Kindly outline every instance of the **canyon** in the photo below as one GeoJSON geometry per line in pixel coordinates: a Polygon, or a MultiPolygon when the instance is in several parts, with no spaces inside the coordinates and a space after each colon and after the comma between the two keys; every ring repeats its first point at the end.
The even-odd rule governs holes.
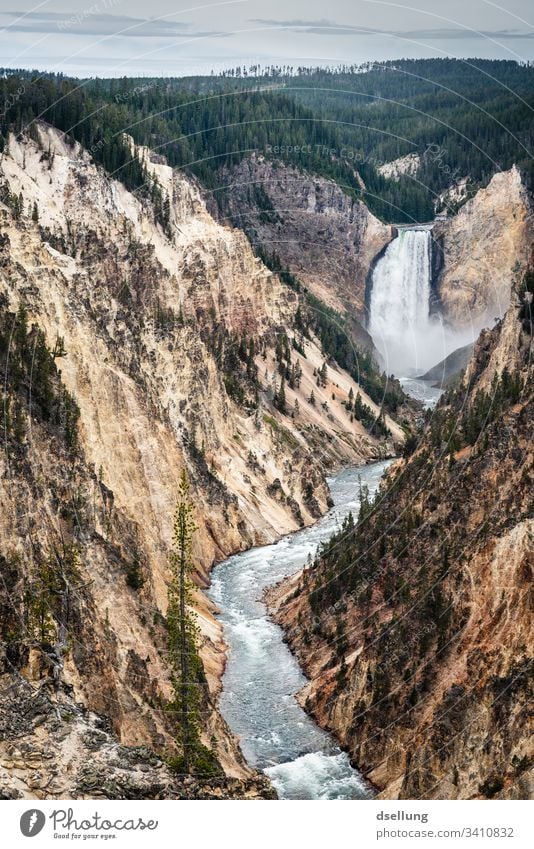
{"type": "Polygon", "coordinates": [[[310,681],[299,692],[299,702],[327,729],[333,732],[381,798],[411,799],[532,798],[532,741],[528,732],[528,704],[532,697],[531,604],[533,556],[532,479],[534,464],[531,435],[532,415],[532,271],[517,271],[508,311],[493,329],[481,333],[460,385],[446,393],[430,415],[418,442],[390,468],[375,501],[362,500],[358,525],[349,522],[325,545],[314,563],[270,591],[267,601],[310,681]]]}
{"type": "MultiPolygon", "coordinates": [[[[420,413],[393,383],[396,403],[388,408],[348,372],[325,354],[312,325],[302,323],[309,293],[345,318],[352,346],[377,353],[368,325],[369,293],[375,268],[399,234],[331,181],[255,155],[224,171],[220,204],[191,177],[169,167],[163,157],[129,139],[131,152],[146,168],[151,187],[168,200],[168,221],[160,223],[150,194],[132,191],[93,162],[89,152],[52,126],[38,121],[32,134],[11,134],[0,160],[0,285],[5,383],[4,449],[2,457],[0,546],[3,580],[0,596],[6,631],[0,662],[0,791],[5,798],[274,798],[271,782],[246,761],[218,706],[227,653],[216,605],[206,593],[213,564],[248,548],[266,545],[317,521],[332,506],[326,478],[335,470],[400,455],[420,413]],[[181,470],[188,470],[195,507],[195,605],[206,684],[202,738],[215,751],[222,773],[211,778],[175,776],[165,758],[175,747],[173,726],[165,706],[171,691],[165,624],[173,515],[181,470]],[[59,602],[68,613],[68,633],[57,633],[46,648],[29,638],[25,592],[54,561],[63,576],[59,602]],[[55,426],[41,414],[39,379],[46,371],[60,412],[55,426]],[[267,265],[272,255],[300,284],[293,287],[267,265]],[[349,403],[357,395],[371,422],[350,413],[349,403]],[[70,420],[78,409],[75,441],[70,420]]],[[[457,516],[446,496],[452,471],[438,466],[419,507],[423,524],[428,514],[478,529],[498,510],[503,535],[485,538],[446,586],[466,635],[454,663],[438,666],[432,699],[417,669],[384,713],[369,710],[383,666],[393,687],[396,676],[377,648],[365,655],[361,609],[377,626],[393,617],[378,579],[368,599],[341,599],[342,621],[350,622],[351,636],[342,662],[328,641],[339,617],[326,606],[316,633],[305,636],[300,623],[311,611],[300,573],[268,598],[310,680],[300,701],[337,738],[386,797],[433,794],[427,763],[432,761],[443,795],[473,795],[490,780],[495,747],[470,770],[473,748],[487,741],[491,703],[486,695],[494,667],[498,687],[513,678],[514,703],[501,719],[500,754],[518,758],[517,774],[499,773],[497,794],[520,796],[527,781],[519,753],[523,740],[513,721],[524,710],[522,664],[525,635],[522,588],[528,568],[527,551],[532,527],[523,516],[526,482],[513,465],[513,450],[531,460],[525,433],[530,402],[525,394],[501,414],[512,444],[505,446],[495,424],[484,453],[465,445],[453,452],[462,495],[476,485],[493,491],[495,498],[480,513],[457,516]],[[465,723],[477,722],[477,740],[460,739],[444,767],[431,744],[418,745],[428,723],[478,662],[485,713],[480,717],[469,699],[465,723]],[[399,713],[416,689],[418,749],[413,761],[411,733],[399,722],[389,738],[375,731],[399,713]],[[515,617],[498,596],[503,558],[514,597],[515,617]],[[498,650],[491,637],[490,614],[507,650],[498,650]],[[367,720],[356,730],[353,717],[366,711],[367,720]]],[[[527,382],[528,363],[519,310],[519,277],[531,250],[532,213],[517,170],[499,174],[454,216],[433,225],[429,296],[452,326],[464,329],[466,314],[474,337],[493,313],[503,318],[494,330],[483,332],[463,381],[469,405],[506,367],[527,382]]],[[[389,481],[407,475],[425,449],[425,435],[412,458],[398,461],[389,481]]],[[[385,391],[389,387],[375,366],[371,378],[385,391]]],[[[409,485],[398,504],[413,500],[409,485]]]]}
{"type": "MultiPolygon", "coordinates": [[[[388,438],[376,438],[341,403],[357,391],[378,418],[378,407],[345,371],[330,363],[328,389],[315,379],[325,359],[315,338],[299,338],[300,355],[289,347],[284,355],[301,369],[294,386],[286,385],[286,405],[299,414],[282,414],[272,402],[280,383],[276,348],[293,330],[300,299],[255,257],[243,232],[219,225],[209,213],[194,181],[176,173],[146,149],[135,150],[171,200],[169,233],[156,223],[151,203],[134,195],[92,163],[90,155],[51,126],[40,123],[37,138],[11,136],[1,159],[2,294],[5,317],[5,371],[9,375],[12,336],[24,326],[39,328],[50,351],[56,351],[58,393],[69,392],[79,408],[79,445],[73,456],[31,413],[33,364],[30,358],[26,401],[10,398],[17,410],[17,441],[3,453],[1,547],[10,578],[2,593],[6,609],[14,608],[14,626],[4,657],[3,784],[16,795],[73,794],[83,754],[48,742],[57,761],[67,760],[51,784],[47,772],[32,782],[32,760],[12,752],[17,733],[8,704],[12,688],[24,683],[22,698],[44,697],[51,723],[58,709],[80,716],[78,706],[108,718],[106,732],[116,736],[105,763],[120,744],[165,750],[173,746],[172,728],[164,709],[170,686],[163,645],[171,529],[180,472],[186,467],[191,477],[198,525],[193,552],[197,566],[195,606],[202,635],[201,653],[209,689],[205,730],[229,779],[246,782],[252,775],[215,706],[225,655],[220,626],[203,591],[213,561],[313,522],[326,509],[329,497],[325,479],[331,469],[393,453],[404,438],[403,428],[387,414],[388,438]],[[72,613],[76,647],[61,638],[51,658],[24,637],[24,586],[53,551],[72,552],[77,551],[76,584],[82,587],[72,613]],[[262,399],[254,403],[254,384],[246,372],[261,375],[262,399]],[[62,681],[62,692],[49,694],[53,668],[62,681]],[[247,365],[234,352],[245,338],[247,365]],[[74,773],[68,785],[60,781],[61,772],[74,773]],[[135,566],[137,590],[127,583],[135,566]]],[[[26,744],[42,749],[48,720],[37,730],[26,729],[26,744]]],[[[80,740],[96,720],[81,719],[80,740]]],[[[257,792],[270,794],[260,777],[257,792]]],[[[38,338],[28,329],[28,344],[38,338]]]]}
{"type": "MultiPolygon", "coordinates": [[[[374,268],[396,235],[396,227],[382,224],[361,201],[351,199],[337,184],[322,177],[314,177],[287,163],[271,161],[257,155],[245,159],[232,169],[223,169],[217,197],[225,214],[247,233],[252,243],[279,257],[283,266],[290,270],[312,293],[359,324],[359,341],[373,347],[368,331],[370,294],[374,268]]],[[[468,329],[474,339],[482,327],[503,315],[508,305],[514,270],[528,259],[533,228],[531,203],[517,168],[496,175],[455,213],[435,222],[431,234],[431,311],[440,314],[444,323],[457,331],[468,329]]]]}
{"type": "Polygon", "coordinates": [[[348,313],[361,324],[360,338],[372,344],[364,332],[366,311],[366,282],[374,261],[393,238],[393,228],[379,221],[361,201],[352,199],[335,182],[308,174],[289,164],[268,160],[259,155],[244,159],[238,166],[222,171],[220,198],[222,208],[232,221],[249,235],[251,242],[264,248],[267,253],[275,253],[286,267],[315,295],[341,313],[348,313]]]}

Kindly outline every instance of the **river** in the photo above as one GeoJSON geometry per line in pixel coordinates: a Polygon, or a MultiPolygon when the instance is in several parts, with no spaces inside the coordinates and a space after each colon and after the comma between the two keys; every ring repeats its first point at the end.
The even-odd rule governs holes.
{"type": "Polygon", "coordinates": [[[440,397],[443,393],[443,389],[439,388],[435,382],[424,380],[419,377],[400,377],[399,380],[405,392],[423,404],[424,409],[433,409],[440,397]]]}
{"type": "Polygon", "coordinates": [[[389,460],[342,471],[329,481],[334,507],[315,525],[285,537],[274,544],[256,548],[230,558],[214,567],[209,595],[221,611],[220,618],[224,628],[224,638],[229,648],[220,701],[221,712],[240,742],[243,753],[249,764],[262,770],[269,776],[281,799],[359,799],[372,797],[371,791],[330,735],[321,730],[296,702],[295,694],[307,682],[304,674],[283,640],[283,632],[269,617],[261,599],[264,589],[298,570],[336,530],[349,512],[356,516],[359,509],[359,478],[374,494],[389,460]]]}

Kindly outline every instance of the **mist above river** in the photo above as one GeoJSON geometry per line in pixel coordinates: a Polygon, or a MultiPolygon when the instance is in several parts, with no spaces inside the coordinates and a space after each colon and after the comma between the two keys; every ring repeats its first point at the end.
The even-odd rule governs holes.
{"type": "Polygon", "coordinates": [[[386,373],[401,377],[423,374],[455,350],[473,341],[484,323],[458,330],[447,326],[440,315],[431,315],[430,307],[431,291],[431,264],[432,250],[431,225],[417,227],[399,228],[398,236],[390,243],[374,268],[370,300],[368,329],[381,356],[383,367],[386,373]]]}

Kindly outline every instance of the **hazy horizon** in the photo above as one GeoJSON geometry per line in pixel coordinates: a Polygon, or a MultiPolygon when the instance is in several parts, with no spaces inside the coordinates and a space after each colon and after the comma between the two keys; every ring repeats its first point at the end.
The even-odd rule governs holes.
{"type": "Polygon", "coordinates": [[[76,77],[175,76],[216,73],[237,65],[337,65],[408,58],[511,59],[521,62],[534,61],[534,24],[528,20],[528,0],[513,0],[504,7],[488,0],[450,0],[445,10],[440,0],[428,0],[417,7],[381,0],[331,0],[327,7],[317,0],[273,0],[267,5],[256,0],[224,0],[178,7],[167,0],[152,0],[149,16],[142,0],[72,0],[44,0],[35,6],[31,0],[15,0],[13,8],[0,11],[0,43],[3,67],[54,72],[76,77]]]}

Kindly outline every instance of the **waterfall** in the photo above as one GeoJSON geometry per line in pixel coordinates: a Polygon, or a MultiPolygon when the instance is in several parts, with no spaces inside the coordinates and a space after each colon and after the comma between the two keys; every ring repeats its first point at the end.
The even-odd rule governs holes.
{"type": "Polygon", "coordinates": [[[368,329],[378,350],[382,355],[387,373],[399,376],[427,368],[439,359],[439,326],[430,320],[429,309],[431,270],[431,227],[399,228],[398,236],[388,245],[385,253],[377,263],[373,273],[368,329]]]}

